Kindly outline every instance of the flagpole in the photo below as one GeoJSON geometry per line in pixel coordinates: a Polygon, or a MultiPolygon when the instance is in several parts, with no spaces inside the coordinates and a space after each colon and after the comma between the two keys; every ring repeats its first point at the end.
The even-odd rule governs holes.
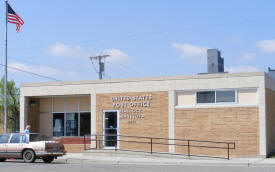
{"type": "Polygon", "coordinates": [[[4,133],[7,133],[7,31],[8,33],[7,29],[8,25],[7,27],[8,21],[7,23],[8,11],[8,2],[9,1],[5,0],[6,10],[6,15],[5,36],[5,69],[4,86],[4,133]]]}

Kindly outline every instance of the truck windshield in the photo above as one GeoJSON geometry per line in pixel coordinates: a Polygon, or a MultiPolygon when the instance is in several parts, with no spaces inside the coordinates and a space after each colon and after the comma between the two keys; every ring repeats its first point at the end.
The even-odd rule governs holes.
{"type": "Polygon", "coordinates": [[[30,140],[31,142],[42,141],[50,141],[50,138],[45,135],[37,134],[30,134],[30,140]]]}
{"type": "Polygon", "coordinates": [[[8,134],[4,134],[6,135],[0,135],[0,144],[3,143],[8,143],[8,141],[10,137],[10,135],[8,134]]]}

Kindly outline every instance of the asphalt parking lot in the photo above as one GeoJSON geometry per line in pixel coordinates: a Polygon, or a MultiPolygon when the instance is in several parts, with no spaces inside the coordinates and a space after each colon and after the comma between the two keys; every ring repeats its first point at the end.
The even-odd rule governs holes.
{"type": "Polygon", "coordinates": [[[56,161],[50,164],[43,163],[43,162],[38,160],[34,163],[25,163],[22,161],[14,161],[4,162],[0,163],[0,171],[7,172],[28,172],[32,171],[47,172],[51,171],[52,172],[84,172],[88,171],[101,172],[109,172],[113,171],[118,172],[130,172],[128,171],[135,172],[175,172],[179,171],[190,172],[233,172],[231,171],[238,172],[275,172],[275,166],[262,166],[258,167],[240,166],[233,165],[231,166],[209,166],[187,165],[145,165],[123,164],[107,164],[101,163],[103,164],[97,163],[67,163],[56,161]]]}

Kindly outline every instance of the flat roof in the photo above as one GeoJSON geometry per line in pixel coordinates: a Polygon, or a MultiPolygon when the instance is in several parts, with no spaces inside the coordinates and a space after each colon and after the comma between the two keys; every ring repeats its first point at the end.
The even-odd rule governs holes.
{"type": "Polygon", "coordinates": [[[176,80],[200,79],[218,78],[235,77],[241,77],[260,76],[264,76],[266,72],[261,71],[259,72],[252,72],[232,73],[223,73],[207,74],[209,73],[192,75],[180,76],[165,76],[155,77],[135,78],[112,79],[92,80],[88,80],[72,81],[68,81],[48,82],[26,83],[21,83],[20,87],[32,87],[47,86],[76,85],[95,84],[114,83],[133,82],[154,81],[176,80]]]}

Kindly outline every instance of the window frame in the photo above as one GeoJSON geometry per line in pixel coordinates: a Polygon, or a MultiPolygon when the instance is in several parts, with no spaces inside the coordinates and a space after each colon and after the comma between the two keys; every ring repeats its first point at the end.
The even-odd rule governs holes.
{"type": "Polygon", "coordinates": [[[196,95],[195,100],[196,98],[196,104],[215,104],[216,102],[216,91],[210,90],[207,90],[203,91],[196,91],[196,95]],[[200,92],[214,92],[214,102],[212,103],[198,103],[198,93],[200,92]]]}
{"type": "Polygon", "coordinates": [[[11,144],[26,144],[27,143],[27,139],[26,135],[22,134],[13,134],[10,138],[8,143],[11,144]],[[12,139],[15,137],[19,137],[19,142],[12,142],[12,139]],[[23,141],[23,136],[25,139],[25,141],[23,141]]]}
{"type": "Polygon", "coordinates": [[[10,139],[9,143],[12,144],[20,144],[20,135],[19,134],[16,134],[12,135],[12,137],[10,139]],[[18,137],[18,142],[12,142],[15,137],[18,137]]]}
{"type": "Polygon", "coordinates": [[[237,103],[237,90],[215,90],[215,103],[218,104],[228,104],[229,103],[229,104],[233,103],[237,103]],[[217,102],[217,92],[229,92],[230,91],[234,92],[234,101],[231,102],[217,102]]]}
{"type": "Polygon", "coordinates": [[[65,112],[53,112],[52,115],[52,136],[55,137],[64,137],[65,135],[65,127],[64,129],[65,125],[65,119],[66,115],[65,117],[65,112]],[[62,114],[63,116],[63,136],[54,136],[53,132],[54,134],[54,115],[56,114],[62,114]]]}
{"type": "MultiPolygon", "coordinates": [[[[51,130],[52,137],[84,137],[80,135],[80,117],[81,113],[89,113],[90,115],[90,120],[92,120],[92,115],[91,111],[87,110],[80,110],[80,102],[81,96],[76,96],[78,97],[78,101],[77,110],[71,111],[67,111],[67,98],[70,98],[66,96],[64,98],[64,110],[62,111],[54,111],[54,103],[53,99],[56,97],[51,97],[51,110],[52,126],[52,132],[51,130]],[[66,136],[66,114],[68,114],[69,113],[75,113],[77,114],[78,122],[78,126],[77,131],[78,129],[77,136],[66,136]],[[54,114],[56,113],[63,113],[64,117],[64,121],[63,125],[64,129],[63,133],[64,132],[63,136],[53,136],[53,124],[54,114]]],[[[90,124],[90,128],[92,128],[91,122],[90,124]]]]}
{"type": "Polygon", "coordinates": [[[221,105],[236,104],[238,103],[238,99],[237,94],[238,96],[237,92],[238,93],[237,89],[218,89],[216,90],[203,90],[195,91],[195,97],[196,95],[195,100],[196,100],[195,105],[201,106],[206,105],[216,105],[214,104],[221,105]],[[231,102],[217,102],[217,92],[219,91],[234,91],[235,100],[231,102]],[[214,103],[198,103],[198,101],[197,97],[199,92],[209,92],[207,91],[212,92],[214,92],[215,96],[215,98],[214,103]]]}
{"type": "MultiPolygon", "coordinates": [[[[89,113],[90,115],[90,121],[91,119],[91,112],[89,111],[77,111],[79,112],[73,111],[68,111],[64,112],[53,112],[52,115],[52,133],[53,137],[84,137],[80,135],[80,126],[81,128],[80,124],[81,126],[80,121],[80,117],[82,113],[89,113]],[[75,136],[67,136],[66,125],[66,116],[67,114],[71,114],[73,113],[77,115],[78,122],[77,133],[77,135],[75,136]],[[54,136],[53,133],[54,132],[53,129],[53,124],[54,114],[63,114],[64,117],[62,118],[64,119],[63,126],[63,136],[54,136]]],[[[90,126],[91,129],[92,126],[90,126]]],[[[91,123],[89,124],[91,125],[91,123]]]]}
{"type": "Polygon", "coordinates": [[[11,134],[1,134],[0,136],[8,136],[7,142],[2,142],[4,143],[0,142],[0,144],[8,144],[9,143],[11,138],[11,134]]]}

